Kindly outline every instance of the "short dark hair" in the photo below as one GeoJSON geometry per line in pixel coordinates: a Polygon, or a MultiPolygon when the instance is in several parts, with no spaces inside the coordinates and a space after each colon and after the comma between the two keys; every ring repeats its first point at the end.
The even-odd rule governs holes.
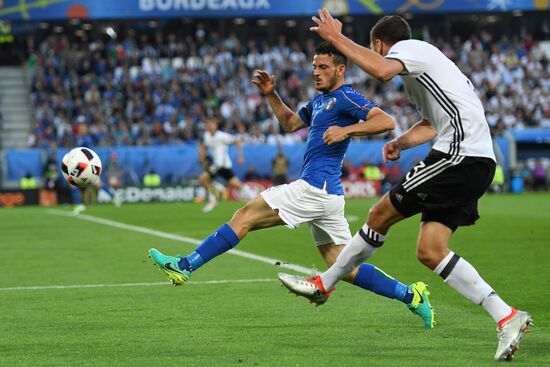
{"type": "Polygon", "coordinates": [[[373,43],[375,39],[379,39],[387,44],[392,45],[400,41],[410,39],[411,37],[411,30],[409,25],[405,19],[398,15],[393,15],[391,16],[384,16],[372,27],[370,35],[371,41],[373,43]]]}
{"type": "Polygon", "coordinates": [[[343,64],[343,65],[347,66],[347,57],[336,48],[332,43],[328,42],[323,42],[317,46],[315,50],[315,55],[327,55],[331,56],[333,61],[335,65],[339,65],[343,64]]]}

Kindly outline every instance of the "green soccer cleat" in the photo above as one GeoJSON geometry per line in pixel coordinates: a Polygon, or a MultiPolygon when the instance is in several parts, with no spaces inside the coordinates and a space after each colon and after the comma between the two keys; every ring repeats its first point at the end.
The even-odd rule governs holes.
{"type": "Polygon", "coordinates": [[[429,329],[434,328],[435,324],[435,314],[431,305],[428,297],[430,293],[427,289],[426,283],[421,282],[417,282],[409,286],[409,290],[414,293],[413,299],[411,303],[407,304],[407,306],[412,313],[417,315],[422,319],[424,323],[424,327],[429,329]]]}
{"type": "Polygon", "coordinates": [[[181,258],[179,255],[175,257],[165,255],[152,247],[149,251],[149,257],[153,260],[155,265],[159,267],[159,269],[165,272],[173,285],[181,285],[188,281],[191,275],[191,272],[187,270],[181,270],[178,265],[181,258]]]}

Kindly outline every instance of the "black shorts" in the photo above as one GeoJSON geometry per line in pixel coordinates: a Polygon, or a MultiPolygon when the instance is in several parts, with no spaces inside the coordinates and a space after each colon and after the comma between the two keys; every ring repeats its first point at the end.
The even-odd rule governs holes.
{"type": "Polygon", "coordinates": [[[226,181],[227,182],[232,179],[235,175],[233,171],[231,169],[222,167],[222,168],[213,169],[209,169],[208,172],[213,179],[217,179],[220,178],[226,181]]]}
{"type": "Polygon", "coordinates": [[[454,231],[459,226],[473,225],[479,217],[477,206],[478,199],[484,194],[492,181],[495,170],[496,164],[491,158],[477,157],[453,156],[432,149],[428,156],[412,168],[399,183],[392,188],[389,194],[391,202],[400,213],[408,217],[422,212],[422,222],[432,221],[440,222],[454,231]]]}

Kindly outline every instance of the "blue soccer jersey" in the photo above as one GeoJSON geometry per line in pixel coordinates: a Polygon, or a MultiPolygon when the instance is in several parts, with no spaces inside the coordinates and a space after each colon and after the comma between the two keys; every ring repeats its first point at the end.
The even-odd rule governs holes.
{"type": "Polygon", "coordinates": [[[331,126],[345,127],[366,119],[369,112],[372,108],[377,106],[369,101],[356,91],[350,85],[346,84],[329,93],[317,95],[304,107],[298,113],[300,117],[310,128],[304,156],[304,163],[300,178],[317,188],[325,190],[328,194],[343,195],[343,187],[340,179],[342,162],[350,141],[350,137],[334,145],[329,145],[324,142],[322,137],[326,130],[331,126]]]}

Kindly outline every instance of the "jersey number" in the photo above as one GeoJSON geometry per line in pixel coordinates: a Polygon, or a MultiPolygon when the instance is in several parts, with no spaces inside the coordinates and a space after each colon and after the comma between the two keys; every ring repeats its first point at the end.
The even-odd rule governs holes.
{"type": "Polygon", "coordinates": [[[418,175],[420,171],[426,167],[426,163],[425,165],[424,161],[421,161],[416,165],[414,166],[412,170],[407,173],[406,177],[406,181],[408,181],[412,179],[414,177],[418,175]]]}

